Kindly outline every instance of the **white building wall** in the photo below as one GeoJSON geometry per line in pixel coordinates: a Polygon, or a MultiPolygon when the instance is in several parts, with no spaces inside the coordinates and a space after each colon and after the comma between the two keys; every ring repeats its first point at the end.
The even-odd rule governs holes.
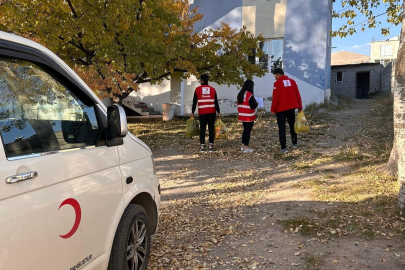
{"type": "Polygon", "coordinates": [[[171,103],[171,84],[170,80],[164,80],[160,85],[156,84],[152,85],[148,83],[140,84],[139,89],[136,93],[135,91],[129,95],[136,98],[135,99],[141,102],[144,102],[148,107],[152,107],[156,111],[162,111],[162,103],[171,103]]]}
{"type": "Polygon", "coordinates": [[[397,57],[399,46],[399,39],[394,38],[386,41],[377,41],[371,42],[370,61],[373,62],[378,62],[381,60],[393,60],[397,59],[397,57]],[[390,50],[385,50],[385,51],[380,47],[382,46],[391,46],[390,50]]]}
{"type": "MultiPolygon", "coordinates": [[[[330,22],[331,18],[332,0],[288,0],[287,5],[286,20],[284,40],[284,57],[283,68],[286,73],[291,75],[303,82],[306,82],[305,89],[305,93],[301,93],[304,103],[308,100],[318,103],[324,102],[325,95],[319,95],[320,91],[324,92],[330,86],[327,81],[330,77],[330,36],[329,31],[331,26],[330,22]]],[[[297,79],[298,87],[303,88],[300,84],[297,79]]]]}
{"type": "MultiPolygon", "coordinates": [[[[300,90],[304,106],[313,102],[320,103],[325,101],[325,89],[329,88],[330,68],[330,38],[329,34],[332,4],[332,0],[277,0],[273,1],[263,0],[194,0],[192,7],[199,6],[198,12],[204,14],[204,18],[195,24],[195,30],[200,31],[208,27],[217,28],[221,21],[228,23],[234,28],[239,29],[245,24],[251,32],[257,35],[263,33],[265,38],[271,39],[280,38],[284,39],[283,67],[287,75],[296,81],[300,90]]],[[[161,86],[153,85],[141,85],[141,89],[137,93],[131,94],[159,111],[162,103],[172,102],[179,105],[180,83],[171,84],[165,81],[161,86]]],[[[229,86],[210,83],[217,91],[222,113],[236,113],[236,96],[241,87],[236,85],[229,86]]],[[[270,110],[274,80],[273,74],[269,73],[261,78],[253,78],[255,85],[255,95],[264,99],[264,105],[267,111],[270,110]]],[[[184,82],[184,114],[191,113],[192,100],[195,88],[199,85],[196,77],[184,82]]],[[[178,107],[176,114],[181,111],[178,107]]]]}
{"type": "MultiPolygon", "coordinates": [[[[222,113],[228,114],[237,112],[236,102],[238,91],[239,93],[240,87],[238,86],[221,86],[215,83],[208,83],[216,89],[220,107],[222,113]]],[[[325,94],[323,89],[317,88],[310,84],[293,75],[286,73],[286,75],[297,82],[302,98],[303,105],[304,107],[314,102],[319,103],[324,101],[324,96],[325,94]]],[[[256,97],[264,98],[264,107],[269,113],[271,105],[273,86],[275,81],[274,77],[267,76],[262,78],[257,78],[254,80],[255,84],[254,93],[256,97]]],[[[196,78],[192,78],[189,83],[185,82],[184,114],[191,114],[192,102],[195,88],[200,85],[196,78]]]]}
{"type": "MultiPolygon", "coordinates": [[[[236,101],[237,95],[240,90],[240,87],[236,85],[227,86],[225,85],[219,85],[215,83],[210,82],[209,84],[216,89],[221,111],[223,113],[237,113],[236,101]]],[[[260,78],[255,78],[254,80],[255,84],[254,93],[256,97],[264,98],[264,105],[267,111],[270,111],[272,93],[274,81],[275,81],[273,75],[260,78]]],[[[200,85],[196,77],[189,79],[189,82],[185,81],[184,89],[185,95],[184,102],[185,100],[184,114],[191,114],[192,101],[195,88],[200,85]]]]}
{"type": "MultiPolygon", "coordinates": [[[[260,0],[234,0],[230,1],[226,0],[195,0],[193,6],[199,6],[198,12],[203,13],[205,18],[200,22],[196,23],[195,30],[200,31],[206,28],[215,28],[219,26],[221,21],[228,23],[234,28],[240,29],[246,24],[247,30],[257,35],[263,34],[265,38],[283,38],[285,20],[286,6],[287,0],[278,0],[274,1],[260,0]]],[[[220,85],[210,82],[210,85],[216,88],[222,114],[223,113],[237,113],[236,101],[236,97],[240,89],[240,85],[220,85]]],[[[264,105],[267,111],[270,111],[272,93],[274,81],[274,76],[270,73],[261,78],[253,78],[255,85],[254,91],[255,96],[264,98],[264,105]]],[[[199,84],[196,78],[192,78],[189,82],[185,82],[185,94],[184,103],[185,101],[184,113],[187,114],[191,113],[192,101],[194,90],[199,84]]]]}

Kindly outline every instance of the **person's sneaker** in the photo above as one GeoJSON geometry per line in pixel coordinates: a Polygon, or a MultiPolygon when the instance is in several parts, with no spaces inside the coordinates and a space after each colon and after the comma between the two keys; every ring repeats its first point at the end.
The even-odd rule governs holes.
{"type": "Polygon", "coordinates": [[[244,147],[241,147],[241,151],[243,152],[245,150],[244,147]]]}
{"type": "Polygon", "coordinates": [[[203,152],[205,151],[205,145],[201,145],[200,148],[201,149],[198,151],[203,152]]]}
{"type": "Polygon", "coordinates": [[[249,148],[245,149],[242,151],[245,153],[250,153],[254,152],[254,150],[249,148]]]}
{"type": "Polygon", "coordinates": [[[213,144],[210,144],[208,150],[210,152],[214,152],[214,148],[213,144]]]}
{"type": "Polygon", "coordinates": [[[293,148],[296,149],[298,148],[298,145],[297,144],[293,144],[293,148]]]}
{"type": "Polygon", "coordinates": [[[285,147],[284,149],[282,149],[278,152],[283,153],[288,153],[288,151],[285,147]]]}

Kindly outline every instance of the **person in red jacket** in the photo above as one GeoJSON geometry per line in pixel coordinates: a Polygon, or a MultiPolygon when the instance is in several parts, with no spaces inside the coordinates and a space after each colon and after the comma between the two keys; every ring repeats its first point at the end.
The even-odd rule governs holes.
{"type": "Polygon", "coordinates": [[[286,146],[286,119],[289,125],[291,137],[293,148],[298,148],[297,139],[297,134],[294,129],[295,115],[295,109],[298,109],[298,113],[302,111],[302,102],[298,87],[295,81],[291,79],[284,75],[284,71],[280,68],[277,68],[272,72],[276,80],[274,84],[272,101],[271,112],[276,115],[277,119],[277,123],[279,128],[279,138],[281,146],[280,153],[288,153],[286,146]]]}
{"type": "Polygon", "coordinates": [[[247,79],[242,88],[238,94],[237,97],[238,116],[238,120],[242,122],[243,128],[241,151],[245,153],[252,153],[253,151],[249,146],[250,136],[254,123],[256,119],[256,110],[258,104],[253,94],[254,85],[254,81],[247,79]]]}
{"type": "Polygon", "coordinates": [[[216,111],[218,114],[218,118],[220,118],[220,110],[216,92],[215,88],[208,85],[209,75],[203,74],[200,79],[201,86],[197,87],[195,90],[193,101],[191,117],[194,117],[194,113],[198,105],[198,111],[200,123],[200,152],[205,151],[205,139],[206,127],[208,123],[209,139],[209,146],[208,150],[211,152],[214,151],[214,146],[213,148],[215,133],[215,129],[216,111]]]}

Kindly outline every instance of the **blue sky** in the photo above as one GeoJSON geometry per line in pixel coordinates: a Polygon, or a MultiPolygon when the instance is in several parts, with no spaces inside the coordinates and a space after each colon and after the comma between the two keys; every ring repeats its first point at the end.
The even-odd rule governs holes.
{"type": "MultiPolygon", "coordinates": [[[[394,25],[390,26],[390,24],[386,21],[386,17],[387,16],[383,15],[377,18],[379,22],[381,22],[380,26],[382,27],[390,27],[390,35],[386,36],[382,35],[379,27],[370,29],[366,28],[364,32],[361,31],[361,25],[356,26],[357,33],[351,36],[348,36],[344,38],[336,37],[332,39],[332,47],[338,47],[333,49],[332,48],[332,52],[343,51],[349,51],[366,55],[370,55],[370,47],[369,42],[373,40],[373,37],[377,41],[381,40],[385,40],[392,37],[399,35],[401,27],[401,25],[396,26],[394,25]]],[[[346,24],[347,20],[343,19],[333,18],[332,24],[333,30],[337,30],[342,25],[346,24]]],[[[377,15],[385,12],[386,10],[382,4],[379,7],[373,10],[373,13],[377,15]]],[[[359,14],[355,19],[355,24],[361,23],[366,20],[365,16],[363,14],[359,14]]],[[[341,1],[337,0],[334,4],[334,11],[340,11],[343,9],[341,5],[341,1]]]]}

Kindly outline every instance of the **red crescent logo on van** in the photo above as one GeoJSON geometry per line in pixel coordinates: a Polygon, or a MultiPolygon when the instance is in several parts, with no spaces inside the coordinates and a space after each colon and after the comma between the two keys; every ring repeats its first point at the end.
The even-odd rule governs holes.
{"type": "Polygon", "coordinates": [[[75,220],[74,224],[72,228],[68,233],[64,235],[60,235],[61,238],[65,239],[69,238],[74,235],[78,228],[80,224],[81,218],[81,209],[80,205],[77,200],[76,200],[72,198],[69,198],[64,201],[61,204],[58,209],[58,210],[63,206],[67,204],[72,206],[74,208],[76,217],[75,220]]]}

